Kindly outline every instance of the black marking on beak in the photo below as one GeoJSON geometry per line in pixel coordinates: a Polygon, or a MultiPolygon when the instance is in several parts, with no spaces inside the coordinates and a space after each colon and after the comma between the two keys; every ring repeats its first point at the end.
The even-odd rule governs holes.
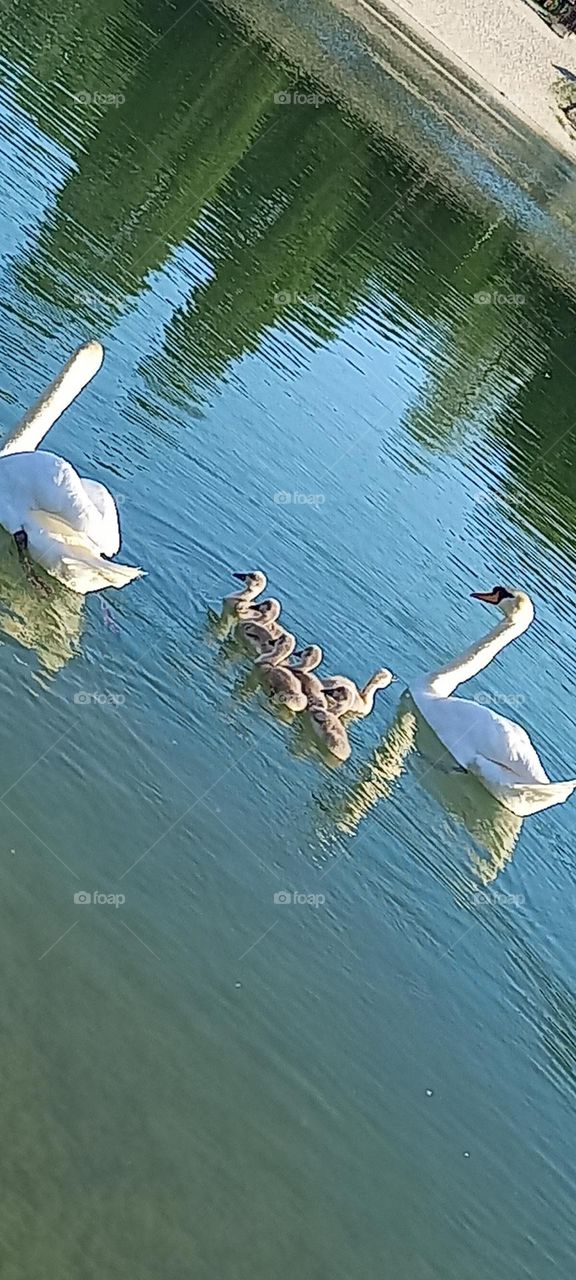
{"type": "Polygon", "coordinates": [[[505,599],[514,599],[514,595],[504,587],[499,585],[492,588],[491,592],[471,592],[472,598],[476,598],[488,603],[495,604],[499,604],[505,599]]]}

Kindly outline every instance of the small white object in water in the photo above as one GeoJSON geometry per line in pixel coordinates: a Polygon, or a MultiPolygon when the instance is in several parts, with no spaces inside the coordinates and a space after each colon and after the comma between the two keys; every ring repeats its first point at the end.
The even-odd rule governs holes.
{"type": "Polygon", "coordinates": [[[433,1096],[433,1091],[430,1089],[426,1089],[426,1096],[429,1097],[433,1096]]]}
{"type": "Polygon", "coordinates": [[[466,1151],[463,1154],[465,1158],[470,1158],[470,1152],[466,1151]]]}

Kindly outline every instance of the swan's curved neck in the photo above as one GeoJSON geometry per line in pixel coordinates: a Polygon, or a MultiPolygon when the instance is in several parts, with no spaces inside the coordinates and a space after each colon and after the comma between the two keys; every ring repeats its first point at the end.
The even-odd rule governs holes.
{"type": "Polygon", "coordinates": [[[0,450],[0,455],[18,452],[34,451],[42,441],[51,427],[92,378],[101,366],[104,354],[101,344],[94,340],[80,347],[66,364],[57,377],[15,427],[0,450]]]}
{"type": "Polygon", "coordinates": [[[368,715],[372,711],[374,704],[375,696],[380,686],[379,686],[377,677],[372,677],[363,688],[359,690],[361,698],[367,709],[368,715]]]}
{"type": "Polygon", "coordinates": [[[229,598],[231,602],[233,601],[238,605],[249,607],[253,603],[262,592],[263,588],[257,585],[249,585],[239,592],[229,598]]]}
{"type": "Polygon", "coordinates": [[[426,677],[426,684],[430,692],[442,697],[447,697],[462,683],[466,682],[485,668],[499,652],[525,631],[533,620],[533,613],[531,609],[519,609],[507,617],[478,642],[469,648],[460,656],[426,677]]]}

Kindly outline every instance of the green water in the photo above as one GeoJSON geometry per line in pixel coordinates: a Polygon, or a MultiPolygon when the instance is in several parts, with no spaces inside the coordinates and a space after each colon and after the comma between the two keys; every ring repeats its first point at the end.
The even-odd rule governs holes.
{"type": "Polygon", "coordinates": [[[472,687],[529,728],[553,777],[572,777],[576,763],[573,687],[575,522],[574,299],[558,268],[548,271],[513,212],[484,215],[470,177],[470,201],[439,181],[433,129],[427,156],[368,134],[332,102],[275,102],[275,95],[320,91],[201,2],[190,10],[110,0],[60,9],[1,3],[1,423],[7,431],[80,341],[97,335],[108,349],[104,370],[50,435],[50,445],[117,494],[124,526],[124,560],[145,566],[149,576],[121,593],[81,600],[59,590],[47,601],[25,583],[6,537],[0,549],[3,1054],[0,1237],[7,1280],[127,1277],[342,1280],[522,1280],[572,1277],[574,1248],[576,1031],[574,801],[516,826],[474,782],[436,766],[402,695],[403,681],[465,647],[493,622],[468,593],[501,580],[522,584],[536,601],[537,622],[472,687]],[[350,731],[353,757],[342,769],[327,769],[299,725],[280,723],[246,681],[247,661],[209,625],[209,611],[232,588],[231,570],[263,567],[300,642],[323,642],[327,668],[363,678],[387,664],[402,677],[350,731]],[[283,890],[323,898],[317,904],[273,902],[283,890]],[[123,896],[117,903],[74,903],[80,892],[123,896]]]}

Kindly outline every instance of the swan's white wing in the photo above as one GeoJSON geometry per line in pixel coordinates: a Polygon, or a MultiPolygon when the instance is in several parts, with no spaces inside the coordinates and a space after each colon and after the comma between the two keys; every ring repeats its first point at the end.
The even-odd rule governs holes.
{"type": "MultiPolygon", "coordinates": [[[[27,453],[16,453],[0,458],[0,488],[7,488],[20,513],[20,527],[26,528],[30,516],[39,511],[64,521],[76,535],[82,535],[100,551],[105,551],[104,543],[111,544],[118,536],[116,511],[112,521],[107,508],[106,524],[99,508],[93,500],[76,471],[69,462],[49,452],[40,450],[27,453]]],[[[101,493],[102,486],[97,486],[99,502],[104,505],[101,493]]],[[[109,504],[114,505],[110,497],[109,504]]]]}
{"type": "Polygon", "coordinates": [[[92,480],[83,481],[69,462],[47,451],[38,450],[32,452],[10,454],[0,458],[0,520],[11,533],[22,527],[28,531],[29,518],[40,512],[65,524],[76,539],[81,535],[97,553],[109,556],[116,554],[120,546],[120,533],[117,509],[113,498],[104,486],[92,480]]]}
{"type": "Polygon", "coordinates": [[[443,698],[432,695],[415,685],[411,691],[414,701],[443,744],[464,768],[472,768],[476,757],[481,756],[510,771],[510,782],[545,783],[549,781],[530,738],[523,728],[487,707],[474,702],[456,697],[443,698]]]}
{"type": "Polygon", "coordinates": [[[101,544],[99,549],[105,556],[113,556],[120,550],[121,542],[121,536],[118,512],[114,498],[104,485],[96,481],[81,477],[81,483],[87,495],[98,511],[102,519],[101,534],[101,544]]]}
{"type": "Polygon", "coordinates": [[[0,521],[11,534],[22,528],[27,533],[30,555],[74,591],[84,593],[110,586],[120,587],[142,574],[140,569],[109,562],[101,558],[102,554],[109,555],[118,549],[118,528],[116,508],[110,495],[94,482],[93,495],[98,497],[98,507],[72,466],[61,458],[47,452],[35,451],[28,453],[15,453],[0,457],[0,521]]]}
{"type": "MultiPolygon", "coordinates": [[[[513,773],[512,782],[539,783],[548,783],[549,779],[526,730],[514,722],[484,707],[479,707],[480,712],[486,712],[488,717],[483,732],[483,744],[479,751],[483,756],[513,773]]],[[[474,708],[478,704],[470,703],[474,708]]]]}

